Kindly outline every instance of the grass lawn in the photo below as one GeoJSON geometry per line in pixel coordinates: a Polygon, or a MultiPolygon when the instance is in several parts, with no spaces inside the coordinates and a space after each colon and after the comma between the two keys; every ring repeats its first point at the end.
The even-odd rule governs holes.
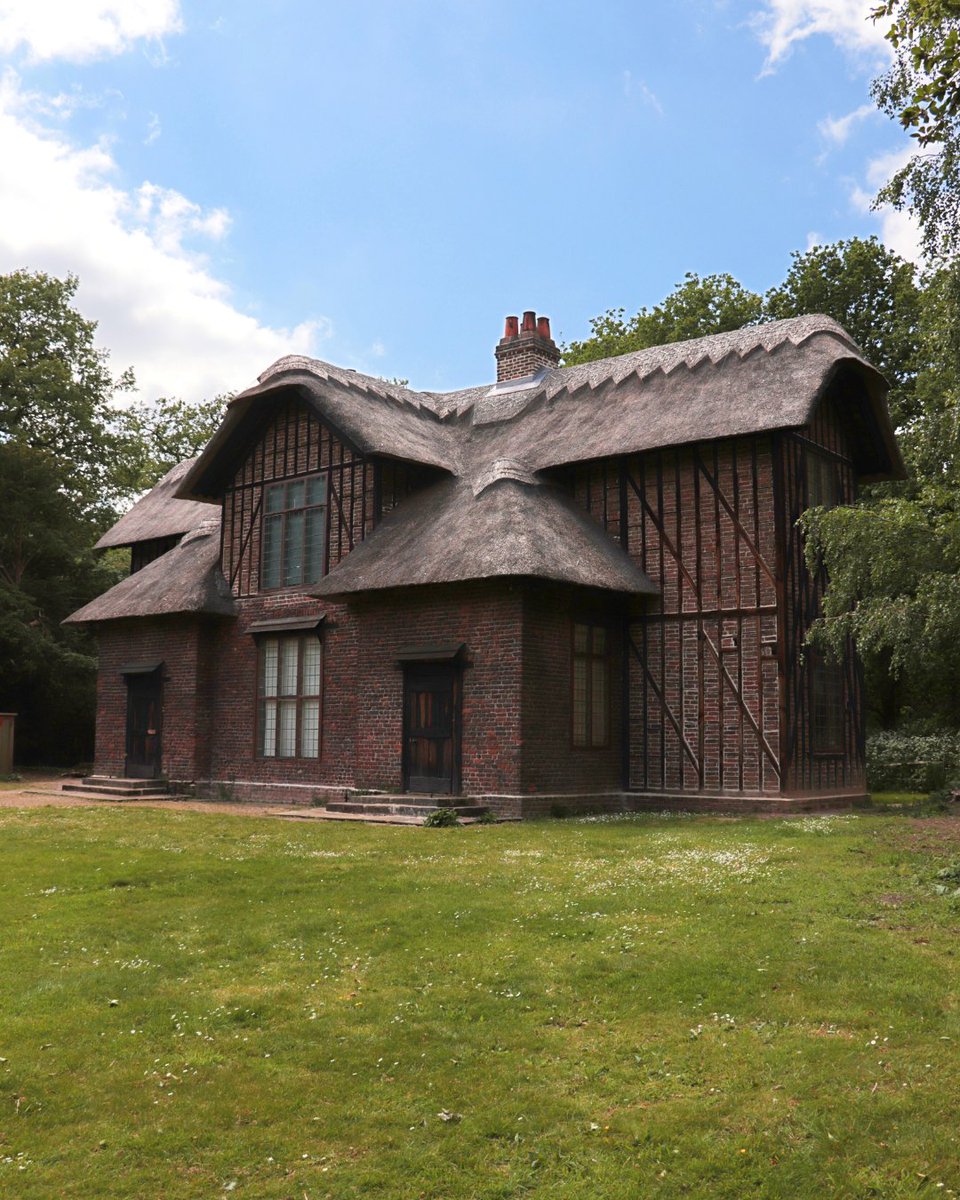
{"type": "Polygon", "coordinates": [[[954,1196],[960,1192],[960,901],[937,872],[960,860],[960,818],[875,814],[781,820],[650,817],[433,830],[294,822],[118,807],[0,811],[0,1197],[252,1197],[553,1198],[954,1196]]]}

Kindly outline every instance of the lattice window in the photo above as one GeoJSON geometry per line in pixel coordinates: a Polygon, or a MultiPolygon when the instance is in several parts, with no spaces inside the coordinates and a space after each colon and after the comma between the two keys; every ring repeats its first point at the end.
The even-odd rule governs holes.
{"type": "Polygon", "coordinates": [[[259,756],[267,758],[318,758],[320,745],[321,645],[316,634],[301,636],[266,637],[259,640],[258,687],[258,724],[257,751],[259,756]]]}
{"type": "Polygon", "coordinates": [[[838,464],[832,459],[824,455],[808,450],[806,454],[806,472],[807,508],[820,507],[829,509],[837,506],[841,501],[838,468],[838,464]]]}
{"type": "Polygon", "coordinates": [[[606,746],[609,740],[610,674],[607,631],[603,626],[583,623],[573,623],[572,685],[572,739],[574,747],[588,748],[606,746]]]}
{"type": "Polygon", "coordinates": [[[827,660],[816,654],[810,661],[810,700],[812,743],[814,753],[841,753],[844,748],[843,670],[841,664],[827,660]]]}
{"type": "Polygon", "coordinates": [[[273,484],[265,487],[262,546],[261,589],[267,589],[316,582],[323,574],[326,496],[326,479],[322,474],[273,484]]]}

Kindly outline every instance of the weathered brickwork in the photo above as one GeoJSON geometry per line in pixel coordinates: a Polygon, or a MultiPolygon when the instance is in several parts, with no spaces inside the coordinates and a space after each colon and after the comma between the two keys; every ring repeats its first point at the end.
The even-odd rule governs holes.
{"type": "Polygon", "coordinates": [[[851,503],[856,494],[856,480],[849,439],[840,419],[836,400],[829,395],[819,407],[815,420],[798,434],[782,434],[777,441],[778,491],[782,499],[779,514],[780,572],[784,581],[780,631],[782,649],[781,666],[785,710],[791,716],[785,725],[783,743],[785,784],[790,793],[862,793],[866,790],[863,676],[861,667],[852,645],[841,668],[841,692],[838,699],[843,725],[841,744],[827,749],[817,745],[812,707],[812,667],[814,657],[804,644],[809,627],[819,614],[825,583],[824,572],[810,573],[805,560],[802,532],[797,523],[801,513],[817,499],[810,493],[811,459],[817,459],[833,485],[833,503],[851,503]]]}
{"type": "Polygon", "coordinates": [[[804,664],[803,643],[810,624],[818,612],[824,581],[807,571],[797,519],[809,503],[808,460],[812,452],[827,456],[836,475],[836,503],[853,497],[854,472],[834,400],[828,397],[810,426],[798,432],[661,450],[627,459],[588,464],[572,473],[576,497],[654,580],[661,592],[629,628],[627,663],[629,674],[629,787],[637,792],[671,795],[742,795],[861,794],[864,790],[862,676],[852,649],[843,668],[844,744],[826,753],[813,745],[809,666],[804,664]]]}
{"type": "Polygon", "coordinates": [[[215,635],[213,624],[206,619],[158,618],[147,620],[112,622],[98,629],[99,661],[95,760],[98,773],[123,776],[125,768],[128,685],[122,669],[133,662],[162,661],[162,770],[166,778],[191,781],[204,772],[209,718],[213,708],[205,662],[207,649],[215,635]]]}
{"type": "Polygon", "coordinates": [[[521,788],[524,793],[601,793],[622,790],[622,605],[608,595],[532,581],[525,589],[523,623],[522,759],[521,788]],[[608,716],[609,737],[605,746],[592,748],[573,746],[572,687],[573,621],[603,624],[609,637],[610,697],[608,716]]]}
{"type": "Polygon", "coordinates": [[[239,608],[236,618],[170,617],[101,624],[96,763],[100,773],[124,774],[128,663],[162,661],[162,774],[215,794],[225,788],[239,799],[278,799],[306,803],[349,788],[401,791],[403,784],[404,657],[411,647],[464,646],[460,679],[459,780],[463,794],[487,797],[503,816],[551,812],[567,797],[572,809],[618,809],[626,790],[646,796],[761,798],[863,791],[862,681],[852,655],[844,673],[845,746],[826,755],[811,744],[810,680],[800,663],[803,638],[818,609],[823,582],[806,571],[796,519],[808,503],[808,457],[817,452],[835,466],[838,500],[853,496],[854,479],[847,441],[830,401],[805,431],[707,443],[588,464],[564,474],[575,497],[658,585],[659,597],[628,601],[609,592],[522,579],[436,585],[354,595],[348,604],[311,599],[305,586],[259,592],[261,507],[265,483],[321,470],[328,478],[326,570],[335,565],[374,528],[379,517],[437,474],[408,464],[386,464],[355,455],[298,402],[291,400],[265,429],[225,486],[222,562],[239,608]],[[257,748],[257,632],[252,625],[288,617],[315,620],[322,647],[320,743],[316,758],[261,757],[257,748]],[[576,622],[603,626],[608,635],[609,709],[605,744],[586,748],[573,746],[573,627],[576,622]]]}
{"type": "Polygon", "coordinates": [[[461,780],[463,793],[518,792],[521,786],[522,728],[522,587],[518,584],[499,581],[457,585],[436,585],[399,592],[374,593],[352,604],[356,616],[357,668],[352,683],[358,698],[356,777],[358,786],[398,791],[402,784],[402,727],[403,671],[397,657],[403,647],[465,644],[467,657],[462,676],[461,780]]]}

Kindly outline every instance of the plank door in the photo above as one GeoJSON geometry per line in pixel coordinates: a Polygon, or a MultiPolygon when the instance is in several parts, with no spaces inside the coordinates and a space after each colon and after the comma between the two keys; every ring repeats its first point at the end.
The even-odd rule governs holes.
{"type": "Polygon", "coordinates": [[[459,672],[452,663],[437,664],[412,664],[406,667],[404,675],[404,752],[403,779],[405,791],[449,794],[459,790],[460,682],[459,672]]]}
{"type": "Polygon", "coordinates": [[[125,776],[131,778],[155,778],[161,775],[161,742],[162,686],[159,671],[148,674],[127,676],[128,690],[125,776]]]}

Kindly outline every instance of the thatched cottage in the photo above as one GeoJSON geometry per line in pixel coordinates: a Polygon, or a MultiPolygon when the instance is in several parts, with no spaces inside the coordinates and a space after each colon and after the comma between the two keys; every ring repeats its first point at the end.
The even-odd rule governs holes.
{"type": "Polygon", "coordinates": [[[315,803],[356,791],[469,799],[518,817],[553,808],[805,806],[851,800],[865,793],[863,685],[855,655],[838,664],[804,651],[805,633],[818,611],[823,580],[806,568],[797,517],[809,506],[849,503],[860,481],[903,477],[903,467],[885,406],[885,382],[839,325],[825,316],[805,316],[562,369],[546,318],[510,317],[496,351],[497,383],[446,394],[417,392],[308,358],[282,358],[233,401],[219,430],[199,458],[176,467],[101,540],[100,546],[131,546],[131,576],[69,618],[95,626],[100,652],[96,769],[100,775],[188,780],[205,793],[228,787],[239,798],[315,803]]]}

